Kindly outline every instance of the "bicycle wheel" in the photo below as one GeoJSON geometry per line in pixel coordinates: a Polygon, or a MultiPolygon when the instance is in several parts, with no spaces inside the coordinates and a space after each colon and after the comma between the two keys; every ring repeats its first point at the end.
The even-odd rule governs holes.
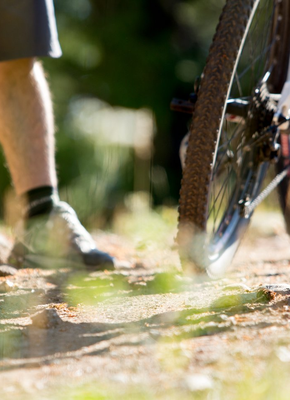
{"type": "Polygon", "coordinates": [[[249,223],[252,212],[248,215],[243,212],[246,205],[251,203],[259,193],[268,168],[269,162],[262,162],[259,154],[260,148],[248,145],[253,141],[253,136],[270,125],[277,105],[277,95],[281,92],[287,73],[289,56],[290,16],[289,0],[228,0],[223,10],[204,70],[199,90],[191,127],[185,165],[181,186],[179,209],[179,222],[177,238],[181,259],[189,260],[199,269],[206,269],[213,277],[222,275],[232,259],[243,235],[249,223]]]}

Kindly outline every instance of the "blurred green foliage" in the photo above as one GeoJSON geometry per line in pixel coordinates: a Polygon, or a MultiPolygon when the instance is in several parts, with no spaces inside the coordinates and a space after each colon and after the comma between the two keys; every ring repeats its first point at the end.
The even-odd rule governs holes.
{"type": "MultiPolygon", "coordinates": [[[[146,108],[153,111],[156,122],[156,129],[153,164],[149,172],[151,179],[152,193],[155,204],[172,203],[177,201],[181,171],[178,154],[179,143],[187,130],[188,117],[171,112],[169,108],[170,101],[174,97],[187,98],[192,89],[195,77],[201,74],[208,50],[224,0],[210,0],[206,2],[199,0],[108,0],[104,2],[100,0],[55,0],[55,6],[60,40],[64,55],[59,59],[44,59],[44,66],[47,73],[53,95],[57,132],[57,163],[59,167],[59,182],[62,194],[78,211],[82,220],[87,222],[94,211],[105,219],[108,217],[123,195],[133,190],[133,155],[129,152],[127,161],[121,165],[117,172],[113,170],[110,177],[100,159],[107,150],[96,146],[92,138],[81,134],[76,134],[70,121],[72,104],[80,98],[97,98],[103,100],[110,105],[134,109],[146,108]]],[[[1,167],[0,195],[1,199],[9,184],[9,176],[5,167],[1,167]]]]}

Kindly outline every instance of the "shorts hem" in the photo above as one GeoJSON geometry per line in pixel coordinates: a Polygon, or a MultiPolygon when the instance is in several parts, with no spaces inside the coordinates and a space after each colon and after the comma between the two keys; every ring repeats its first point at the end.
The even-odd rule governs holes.
{"type": "Polygon", "coordinates": [[[11,55],[3,56],[0,55],[0,62],[11,61],[20,59],[31,58],[42,58],[46,57],[50,58],[54,58],[56,59],[61,57],[62,55],[62,51],[57,51],[59,52],[53,51],[55,52],[46,52],[28,53],[16,55],[12,54],[11,55]]]}

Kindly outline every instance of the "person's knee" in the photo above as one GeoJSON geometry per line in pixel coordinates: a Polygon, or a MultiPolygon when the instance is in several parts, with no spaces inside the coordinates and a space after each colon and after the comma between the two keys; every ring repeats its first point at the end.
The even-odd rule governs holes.
{"type": "Polygon", "coordinates": [[[0,86],[3,84],[9,84],[9,81],[13,81],[23,77],[28,76],[30,75],[36,61],[35,58],[23,58],[25,59],[20,59],[8,61],[0,62],[0,86]]]}

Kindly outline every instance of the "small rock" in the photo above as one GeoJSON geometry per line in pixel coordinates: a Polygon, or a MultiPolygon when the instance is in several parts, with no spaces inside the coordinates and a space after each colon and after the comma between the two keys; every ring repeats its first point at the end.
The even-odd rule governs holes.
{"type": "Polygon", "coordinates": [[[267,284],[260,286],[259,285],[259,289],[265,289],[276,293],[277,294],[286,295],[290,295],[290,286],[289,284],[285,284],[281,283],[283,284],[267,284]]]}
{"type": "Polygon", "coordinates": [[[47,309],[39,312],[31,316],[32,324],[35,327],[42,329],[46,329],[55,328],[59,325],[63,323],[56,310],[54,309],[47,309]]]}
{"type": "Polygon", "coordinates": [[[116,269],[132,269],[133,265],[131,262],[123,260],[115,260],[114,263],[116,269]]]}
{"type": "Polygon", "coordinates": [[[185,377],[185,383],[187,387],[190,391],[202,391],[211,389],[213,386],[213,381],[211,377],[207,375],[203,374],[193,374],[185,377]]]}
{"type": "Polygon", "coordinates": [[[17,273],[17,269],[13,267],[6,265],[0,265],[0,277],[3,277],[15,275],[17,273]]]}
{"type": "Polygon", "coordinates": [[[143,263],[141,262],[136,262],[134,266],[135,269],[145,269],[145,267],[143,263]]]}
{"type": "Polygon", "coordinates": [[[290,352],[289,348],[288,348],[284,346],[280,346],[276,351],[276,353],[281,362],[290,362],[290,352]]]}
{"type": "Polygon", "coordinates": [[[7,279],[6,281],[2,282],[1,281],[0,288],[0,293],[5,293],[17,290],[19,288],[18,285],[7,279]]]}
{"type": "Polygon", "coordinates": [[[147,286],[147,283],[145,282],[135,282],[134,285],[137,286],[147,286]]]}

